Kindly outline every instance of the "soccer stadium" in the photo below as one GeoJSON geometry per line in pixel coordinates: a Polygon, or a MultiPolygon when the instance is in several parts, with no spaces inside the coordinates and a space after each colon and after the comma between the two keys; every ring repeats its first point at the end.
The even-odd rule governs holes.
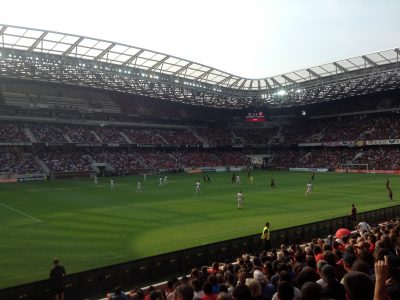
{"type": "Polygon", "coordinates": [[[400,49],[395,48],[369,53],[260,79],[241,77],[192,60],[118,42],[49,30],[0,24],[0,291],[0,299],[89,299],[182,300],[359,299],[400,299],[400,210],[399,204],[400,144],[400,49]]]}

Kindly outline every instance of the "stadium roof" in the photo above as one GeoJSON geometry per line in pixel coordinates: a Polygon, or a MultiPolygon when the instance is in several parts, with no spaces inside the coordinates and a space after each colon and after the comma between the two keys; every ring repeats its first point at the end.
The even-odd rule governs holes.
{"type": "Polygon", "coordinates": [[[237,76],[212,67],[174,56],[136,47],[98,39],[51,31],[5,25],[0,25],[0,76],[65,83],[143,95],[198,105],[234,108],[267,105],[274,107],[293,106],[332,100],[382,90],[399,88],[400,49],[396,48],[373,53],[312,67],[267,78],[253,79],[237,76]]]}

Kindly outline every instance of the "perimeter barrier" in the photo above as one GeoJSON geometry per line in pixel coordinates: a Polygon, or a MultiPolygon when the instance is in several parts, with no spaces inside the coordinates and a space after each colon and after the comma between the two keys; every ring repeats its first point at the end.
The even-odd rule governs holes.
{"type": "MultiPolygon", "coordinates": [[[[190,273],[191,269],[195,267],[209,266],[215,261],[222,262],[235,259],[245,253],[261,252],[262,244],[259,232],[258,234],[182,250],[106,267],[68,275],[65,278],[65,300],[90,299],[104,298],[106,291],[113,291],[116,286],[120,286],[125,291],[137,287],[141,287],[170,279],[174,277],[190,273]]],[[[278,248],[281,244],[302,243],[318,237],[325,237],[330,234],[334,234],[338,228],[351,228],[351,221],[348,215],[336,218],[277,230],[271,232],[271,243],[274,248],[278,248]]],[[[39,300],[54,299],[48,279],[27,284],[6,288],[0,290],[0,300],[39,300]]],[[[400,217],[400,205],[384,208],[357,214],[358,220],[366,219],[372,224],[400,217]]]]}

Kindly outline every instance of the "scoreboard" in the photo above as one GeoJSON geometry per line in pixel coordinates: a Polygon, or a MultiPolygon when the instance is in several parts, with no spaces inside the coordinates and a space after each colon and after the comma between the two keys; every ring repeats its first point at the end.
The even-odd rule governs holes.
{"type": "Polygon", "coordinates": [[[246,116],[246,122],[265,122],[266,120],[265,114],[262,112],[255,112],[251,113],[249,112],[246,116]]]}

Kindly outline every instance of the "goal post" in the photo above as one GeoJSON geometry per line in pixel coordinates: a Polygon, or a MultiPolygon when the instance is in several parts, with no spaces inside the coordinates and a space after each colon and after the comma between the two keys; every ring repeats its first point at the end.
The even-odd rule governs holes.
{"type": "Polygon", "coordinates": [[[369,165],[367,164],[356,164],[351,163],[347,164],[341,164],[341,169],[340,169],[342,173],[348,173],[346,172],[357,173],[369,173],[369,165]]]}

